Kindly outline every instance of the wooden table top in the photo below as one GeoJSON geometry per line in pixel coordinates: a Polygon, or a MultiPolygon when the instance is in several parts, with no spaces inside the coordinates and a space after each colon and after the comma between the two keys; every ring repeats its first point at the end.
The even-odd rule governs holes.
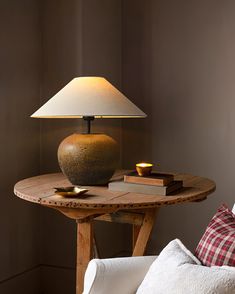
{"type": "MultiPolygon", "coordinates": [[[[54,187],[72,186],[67,179],[62,173],[56,173],[37,176],[20,181],[15,185],[14,190],[15,195],[25,200],[43,205],[54,207],[58,207],[90,209],[131,209],[136,209],[156,207],[174,204],[182,202],[200,201],[204,199],[215,190],[215,183],[211,180],[206,178],[185,174],[175,174],[175,180],[183,180],[183,188],[174,194],[169,196],[153,195],[112,191],[108,190],[108,186],[88,186],[89,191],[80,198],[65,198],[54,193],[54,187]]],[[[128,171],[118,171],[112,179],[119,179],[128,171]]]]}

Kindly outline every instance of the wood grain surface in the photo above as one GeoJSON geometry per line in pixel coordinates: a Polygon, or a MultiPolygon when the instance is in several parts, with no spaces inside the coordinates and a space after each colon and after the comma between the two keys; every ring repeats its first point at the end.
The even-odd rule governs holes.
{"type": "MultiPolygon", "coordinates": [[[[183,180],[183,189],[171,195],[166,196],[154,195],[149,195],[134,193],[130,193],[114,191],[110,191],[107,186],[88,186],[89,191],[80,198],[63,198],[62,196],[55,194],[54,187],[63,187],[70,186],[71,184],[62,173],[50,174],[42,175],[22,180],[17,183],[14,188],[15,195],[28,201],[38,203],[42,205],[54,207],[69,208],[96,209],[108,209],[112,210],[129,209],[136,209],[156,207],[175,204],[181,202],[198,201],[203,200],[211,193],[215,190],[215,184],[212,180],[202,177],[185,174],[175,174],[175,180],[183,180]]],[[[121,179],[124,175],[130,171],[122,171],[115,172],[114,180],[121,179]]]]}

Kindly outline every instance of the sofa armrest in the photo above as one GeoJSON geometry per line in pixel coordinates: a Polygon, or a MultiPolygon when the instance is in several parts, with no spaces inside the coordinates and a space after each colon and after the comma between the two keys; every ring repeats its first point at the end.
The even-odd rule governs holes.
{"type": "Polygon", "coordinates": [[[84,290],[83,294],[121,294],[132,294],[136,292],[138,287],[144,278],[149,268],[152,263],[156,258],[156,256],[142,256],[138,257],[115,258],[107,259],[94,259],[89,262],[85,275],[84,284],[84,290]]]}

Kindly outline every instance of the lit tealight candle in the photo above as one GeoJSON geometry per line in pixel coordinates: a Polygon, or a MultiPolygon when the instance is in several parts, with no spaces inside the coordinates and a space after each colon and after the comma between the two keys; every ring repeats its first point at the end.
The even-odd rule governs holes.
{"type": "Polygon", "coordinates": [[[136,165],[136,169],[139,176],[148,176],[150,175],[152,170],[153,164],[149,163],[137,163],[136,165]]]}

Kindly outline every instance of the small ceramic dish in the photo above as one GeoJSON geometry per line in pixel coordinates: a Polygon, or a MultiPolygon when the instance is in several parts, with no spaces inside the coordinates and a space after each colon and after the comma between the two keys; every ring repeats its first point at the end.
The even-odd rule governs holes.
{"type": "Polygon", "coordinates": [[[55,193],[64,197],[77,197],[89,191],[88,190],[88,189],[81,188],[76,186],[71,186],[67,187],[55,187],[54,190],[55,188],[55,193]]]}

